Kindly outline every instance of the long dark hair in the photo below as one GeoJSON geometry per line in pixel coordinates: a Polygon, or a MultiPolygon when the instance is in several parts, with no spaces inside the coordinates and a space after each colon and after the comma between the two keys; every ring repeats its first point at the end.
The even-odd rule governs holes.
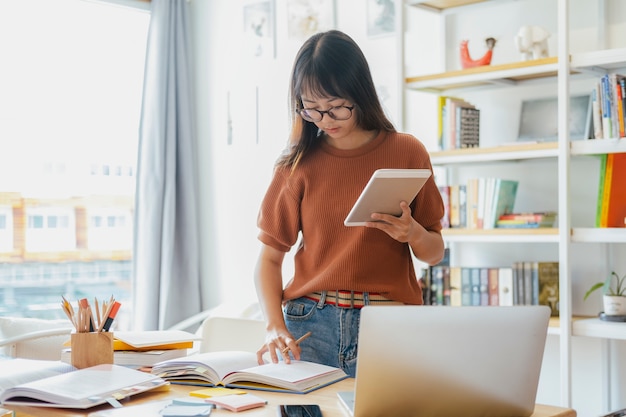
{"type": "Polygon", "coordinates": [[[391,132],[395,131],[394,126],[385,115],[375,89],[368,63],[360,48],[353,39],[344,33],[336,30],[313,34],[300,49],[293,64],[290,89],[290,108],[292,120],[292,127],[289,146],[276,164],[280,166],[289,166],[293,169],[305,154],[318,144],[318,128],[314,123],[305,121],[296,112],[303,108],[302,91],[321,97],[335,97],[347,99],[355,106],[352,117],[356,117],[356,125],[366,130],[382,130],[391,132]]]}

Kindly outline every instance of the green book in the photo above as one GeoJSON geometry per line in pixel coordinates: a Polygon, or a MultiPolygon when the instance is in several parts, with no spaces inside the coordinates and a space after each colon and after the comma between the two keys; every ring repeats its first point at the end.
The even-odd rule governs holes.
{"type": "Polygon", "coordinates": [[[606,171],[607,154],[600,154],[599,157],[600,164],[599,173],[599,181],[597,201],[597,206],[595,223],[595,227],[601,227],[601,217],[603,201],[604,187],[604,183],[606,171]]]}

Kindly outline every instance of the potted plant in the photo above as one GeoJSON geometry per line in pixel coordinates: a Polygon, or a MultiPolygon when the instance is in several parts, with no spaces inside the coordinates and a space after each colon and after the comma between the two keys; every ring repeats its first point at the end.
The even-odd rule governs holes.
{"type": "Polygon", "coordinates": [[[594,284],[586,293],[584,297],[585,301],[591,293],[603,287],[604,291],[603,295],[604,311],[604,315],[617,315],[622,316],[626,315],[626,275],[621,277],[614,271],[612,271],[605,281],[594,284]]]}

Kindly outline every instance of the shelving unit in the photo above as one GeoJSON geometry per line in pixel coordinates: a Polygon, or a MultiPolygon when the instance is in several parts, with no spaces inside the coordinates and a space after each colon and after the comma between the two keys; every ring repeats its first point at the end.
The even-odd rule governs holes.
{"type": "MultiPolygon", "coordinates": [[[[560,270],[560,318],[552,321],[548,333],[559,337],[560,361],[561,405],[570,407],[572,403],[572,336],[601,338],[608,340],[626,340],[626,324],[605,322],[593,317],[573,317],[572,310],[571,244],[592,243],[617,244],[626,243],[626,228],[604,228],[579,227],[571,222],[572,195],[569,182],[571,161],[577,158],[587,158],[600,154],[626,152],[626,139],[614,139],[570,141],[568,130],[570,84],[574,78],[589,77],[598,78],[606,72],[626,70],[626,48],[605,49],[582,53],[570,53],[569,38],[570,0],[558,0],[558,55],[550,58],[415,76],[403,73],[403,89],[445,95],[461,96],[464,91],[486,90],[514,86],[521,89],[526,82],[545,82],[557,85],[559,106],[559,136],[557,142],[541,143],[519,143],[483,148],[460,149],[430,153],[433,166],[459,167],[518,161],[549,160],[555,164],[558,178],[559,223],[557,228],[522,230],[487,230],[443,229],[444,240],[450,243],[510,243],[514,244],[545,243],[557,245],[560,270]]],[[[405,0],[402,6],[423,8],[441,14],[460,12],[464,7],[487,6],[499,0],[435,0],[427,1],[405,0]]],[[[404,34],[400,33],[398,43],[404,55],[404,34]]],[[[610,399],[608,391],[604,407],[610,407],[610,399]]],[[[606,0],[597,0],[603,4],[606,0]]]]}

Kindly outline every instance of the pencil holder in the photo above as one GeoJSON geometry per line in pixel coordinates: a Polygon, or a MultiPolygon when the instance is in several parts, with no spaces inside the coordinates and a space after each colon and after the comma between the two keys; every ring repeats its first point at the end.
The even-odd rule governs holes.
{"type": "Polygon", "coordinates": [[[80,369],[102,364],[113,364],[113,332],[91,332],[87,333],[71,333],[71,361],[73,366],[80,369]]]}

